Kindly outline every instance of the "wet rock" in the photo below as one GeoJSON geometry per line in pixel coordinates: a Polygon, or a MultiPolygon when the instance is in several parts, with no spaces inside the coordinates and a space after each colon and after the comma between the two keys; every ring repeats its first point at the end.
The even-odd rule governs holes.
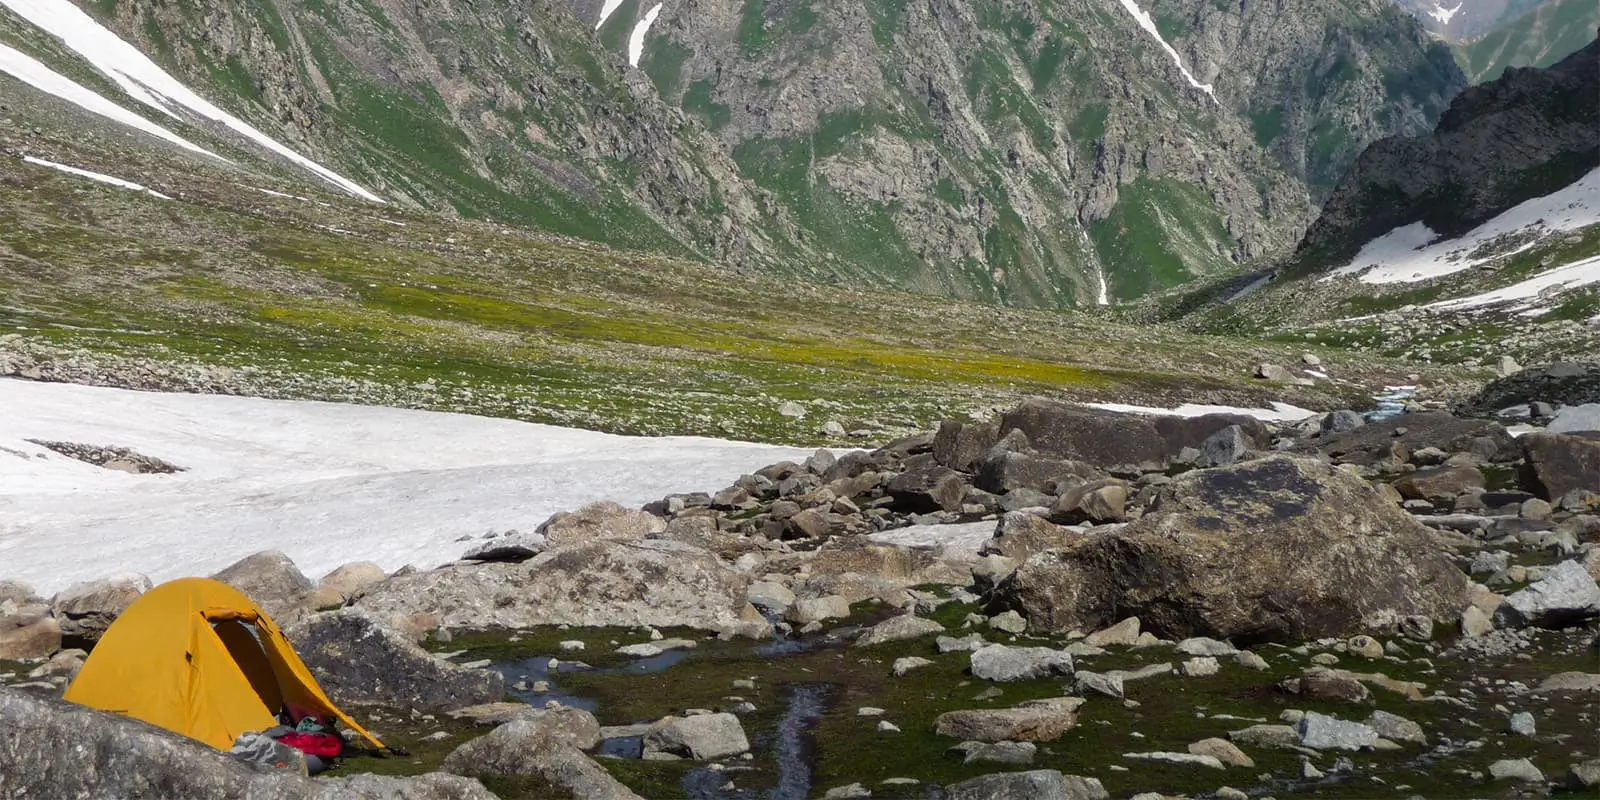
{"type": "Polygon", "coordinates": [[[242,592],[276,620],[280,625],[287,624],[297,615],[304,612],[306,601],[315,585],[301,572],[287,555],[279,551],[265,551],[248,556],[212,576],[216,580],[223,582],[242,592]]]}
{"type": "Polygon", "coordinates": [[[446,629],[521,628],[563,624],[584,627],[681,627],[755,634],[771,630],[745,599],[748,579],[703,549],[674,541],[603,539],[551,549],[521,564],[490,563],[458,565],[392,578],[368,591],[356,604],[388,619],[423,613],[431,614],[446,629]]]}
{"type": "Polygon", "coordinates": [[[1372,747],[1379,737],[1376,731],[1364,724],[1342,720],[1315,712],[1307,712],[1298,724],[1297,729],[1302,746],[1318,750],[1332,749],[1355,750],[1372,747]]]}
{"type": "Polygon", "coordinates": [[[940,715],[935,721],[935,730],[938,734],[962,740],[973,740],[985,742],[1014,741],[1053,741],[1077,724],[1078,710],[1084,703],[1083,698],[1061,697],[1026,702],[1007,709],[980,709],[952,711],[940,715]]]}
{"type": "Polygon", "coordinates": [[[1145,752],[1141,753],[1123,753],[1122,758],[1149,761],[1166,764],[1201,766],[1214,769],[1226,769],[1224,763],[1214,756],[1190,753],[1162,752],[1145,752]]]}
{"type": "Polygon", "coordinates": [[[699,644],[693,640],[678,638],[672,638],[648,642],[627,645],[616,648],[614,652],[620,655],[636,658],[650,658],[672,650],[695,649],[699,644]]]}
{"type": "Polygon", "coordinates": [[[425,651],[405,636],[381,625],[373,616],[353,609],[316,614],[284,631],[324,690],[340,705],[378,705],[447,710],[500,701],[504,695],[503,677],[497,672],[460,667],[425,651]]]}
{"type": "Polygon", "coordinates": [[[91,582],[76,584],[56,595],[51,602],[51,614],[59,624],[64,646],[75,647],[88,646],[97,641],[122,612],[152,586],[148,578],[142,575],[130,574],[91,582]]]}
{"type": "Polygon", "coordinates": [[[1070,675],[1073,670],[1073,660],[1071,655],[1065,652],[1043,647],[1012,647],[996,644],[974,650],[970,658],[970,668],[973,676],[980,679],[1001,682],[1028,680],[1056,675],[1070,675]]]}
{"type": "Polygon", "coordinates": [[[1510,780],[1527,783],[1542,783],[1545,779],[1543,774],[1528,758],[1499,760],[1491,764],[1489,768],[1489,775],[1496,780],[1510,780]]]}
{"type": "Polygon", "coordinates": [[[561,708],[546,710],[527,709],[526,714],[498,727],[488,734],[464,743],[445,759],[443,769],[456,774],[475,776],[526,775],[539,777],[570,792],[573,796],[601,800],[640,800],[635,794],[582,752],[600,742],[600,727],[593,716],[579,709],[561,708]]]}
{"type": "Polygon", "coordinates": [[[1406,718],[1378,709],[1366,721],[1366,725],[1375,731],[1382,738],[1398,742],[1426,745],[1428,741],[1427,735],[1420,725],[1406,718]]]}
{"type": "Polygon", "coordinates": [[[644,736],[645,754],[662,753],[698,760],[712,760],[736,755],[749,751],[750,745],[738,717],[727,712],[683,717],[669,716],[655,723],[644,736]]]}
{"type": "Polygon", "coordinates": [[[1174,637],[1199,635],[1252,642],[1290,640],[1358,632],[1367,618],[1378,614],[1453,619],[1467,603],[1468,578],[1434,545],[1432,535],[1408,514],[1384,500],[1366,481],[1320,462],[1280,454],[1232,467],[1186,472],[1161,489],[1154,511],[1118,531],[1097,535],[1069,551],[1031,556],[998,588],[991,612],[1010,608],[1024,614],[1034,632],[1092,630],[1134,613],[1151,633],[1174,637]]]}
{"type": "Polygon", "coordinates": [[[1600,486],[1600,441],[1572,435],[1543,433],[1529,433],[1518,439],[1525,461],[1523,475],[1525,487],[1543,499],[1552,502],[1558,502],[1570,492],[1582,490],[1593,491],[1600,486]]]}
{"type": "Polygon", "coordinates": [[[1053,770],[1034,770],[982,776],[946,786],[945,791],[946,800],[1107,800],[1109,794],[1097,779],[1069,775],[1053,770]]]}
{"type": "Polygon", "coordinates": [[[1494,614],[1494,622],[1499,628],[1544,627],[1559,627],[1580,622],[1600,615],[1600,587],[1578,561],[1566,561],[1551,568],[1541,580],[1507,597],[1494,614]]]}
{"type": "Polygon", "coordinates": [[[1039,748],[1031,742],[1016,742],[1008,741],[988,743],[989,742],[969,741],[951,747],[948,752],[952,756],[962,759],[963,763],[987,762],[1020,765],[1032,764],[1039,748]]]}
{"type": "Polygon", "coordinates": [[[781,614],[797,600],[794,594],[786,585],[772,581],[759,581],[751,584],[747,592],[749,602],[766,612],[773,614],[781,614]]]}
{"type": "Polygon", "coordinates": [[[1249,756],[1229,741],[1219,738],[1207,738],[1191,744],[1187,748],[1189,753],[1213,758],[1225,765],[1253,768],[1256,763],[1249,756]]]}
{"type": "Polygon", "coordinates": [[[885,621],[866,630],[854,643],[859,646],[869,646],[917,638],[943,632],[944,628],[938,623],[931,620],[908,615],[902,615],[885,621]]]}
{"type": "Polygon", "coordinates": [[[296,772],[247,763],[196,741],[132,719],[18,691],[0,688],[0,718],[9,721],[0,727],[0,786],[6,797],[69,798],[233,798],[293,798],[309,800],[495,800],[476,780],[436,773],[410,778],[364,775],[345,778],[308,778],[296,772]]]}
{"type": "Polygon", "coordinates": [[[1258,671],[1264,671],[1270,668],[1265,659],[1258,654],[1251,651],[1241,651],[1235,655],[1235,661],[1239,666],[1258,671]]]}

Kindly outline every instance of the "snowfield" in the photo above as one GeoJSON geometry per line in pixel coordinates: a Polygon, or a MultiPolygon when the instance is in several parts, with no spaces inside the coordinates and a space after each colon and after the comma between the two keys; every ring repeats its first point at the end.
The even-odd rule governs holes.
{"type": "Polygon", "coordinates": [[[313,580],[343,563],[369,559],[392,571],[408,563],[425,568],[453,560],[471,546],[456,539],[509,529],[530,530],[554,513],[606,498],[633,508],[675,492],[716,490],[772,462],[803,459],[810,451],[693,437],[637,438],[465,415],[314,402],[144,392],[0,379],[0,579],[24,580],[47,595],[76,582],[137,570],[155,581],[212,573],[244,556],[266,549],[284,550],[313,580]],[[124,447],[187,469],[182,473],[137,475],[102,468],[55,453],[28,439],[124,447]]]}
{"type": "Polygon", "coordinates": [[[1551,308],[1542,305],[1541,301],[1550,299],[1561,293],[1600,282],[1600,257],[1593,257],[1552,269],[1513,285],[1476,295],[1437,302],[1423,307],[1427,309],[1462,310],[1513,303],[1518,304],[1512,309],[1523,316],[1536,317],[1548,312],[1551,308]]]}
{"type": "Polygon", "coordinates": [[[634,67],[638,67],[643,55],[646,37],[662,9],[664,3],[658,2],[637,22],[630,35],[628,46],[628,54],[629,64],[634,67]]]}
{"type": "Polygon", "coordinates": [[[39,28],[60,39],[68,47],[111,79],[129,96],[176,119],[184,119],[179,110],[219,123],[272,152],[304,168],[352,195],[380,203],[382,199],[348,179],[303,156],[208,101],[171,76],[137,49],[97,22],[68,0],[0,0],[0,4],[39,28]]]}
{"type": "Polygon", "coordinates": [[[53,169],[99,182],[127,189],[146,192],[157,198],[171,200],[172,198],[135,182],[129,181],[100,173],[90,171],[26,155],[23,160],[28,163],[53,169]]]}
{"type": "Polygon", "coordinates": [[[1317,412],[1280,402],[1271,402],[1271,408],[1247,408],[1217,405],[1195,404],[1185,404],[1172,408],[1162,408],[1112,403],[1085,403],[1089,407],[1123,413],[1132,413],[1159,416],[1197,417],[1209,414],[1234,414],[1252,417],[1261,421],[1294,422],[1314,416],[1317,412]]]}
{"type": "Polygon", "coordinates": [[[1595,169],[1565,188],[1549,195],[1527,201],[1503,213],[1459,238],[1439,241],[1437,235],[1421,222],[1399,228],[1366,244],[1350,264],[1333,271],[1323,281],[1349,275],[1358,275],[1361,282],[1372,284],[1422,281],[1457,273],[1528,248],[1545,238],[1600,223],[1600,169],[1595,169]],[[1482,246],[1509,234],[1520,235],[1526,238],[1514,250],[1476,254],[1482,246]]]}

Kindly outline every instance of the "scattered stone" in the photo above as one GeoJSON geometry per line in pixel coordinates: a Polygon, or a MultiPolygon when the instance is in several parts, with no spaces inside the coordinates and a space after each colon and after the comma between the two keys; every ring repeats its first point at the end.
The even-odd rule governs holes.
{"type": "Polygon", "coordinates": [[[1348,410],[1339,410],[1325,416],[1320,425],[1320,431],[1325,434],[1334,434],[1350,432],[1366,424],[1365,418],[1359,413],[1348,410]]]}
{"type": "Polygon", "coordinates": [[[514,702],[495,702],[470,706],[447,711],[445,715],[454,720],[482,727],[495,727],[521,717],[538,713],[534,708],[526,703],[514,702]]]}
{"type": "Polygon", "coordinates": [[[849,617],[851,612],[848,599],[840,595],[832,594],[826,596],[797,600],[790,608],[785,618],[798,625],[805,625],[829,619],[840,619],[849,617]]]}
{"type": "Polygon", "coordinates": [[[1027,630],[1027,621],[1019,614],[1013,610],[989,618],[987,624],[990,628],[1013,634],[1024,634],[1027,630]]]}
{"type": "Polygon", "coordinates": [[[1348,652],[1367,659],[1381,659],[1384,655],[1384,648],[1382,643],[1372,637],[1363,635],[1354,637],[1347,641],[1348,652]]]}
{"type": "Polygon", "coordinates": [[[914,656],[897,658],[892,666],[892,674],[896,677],[903,677],[908,673],[916,669],[933,664],[933,661],[926,658],[914,656]]]}
{"type": "Polygon", "coordinates": [[[886,713],[884,709],[870,706],[865,706],[858,708],[857,715],[860,716],[881,716],[886,713]]]}
{"type": "Polygon", "coordinates": [[[940,636],[936,638],[936,648],[940,654],[951,652],[966,652],[975,651],[989,645],[989,643],[981,634],[973,633],[962,637],[940,636]]]}
{"type": "Polygon", "coordinates": [[[996,644],[986,646],[974,651],[970,658],[970,668],[973,676],[980,679],[1001,682],[1028,680],[1056,675],[1070,675],[1073,670],[1073,657],[1062,651],[1041,647],[1019,648],[996,644]]]}
{"type": "Polygon", "coordinates": [[[1236,654],[1238,650],[1230,643],[1204,637],[1193,637],[1180,641],[1176,646],[1177,651],[1187,655],[1198,656],[1224,656],[1236,654]]]}
{"type": "Polygon", "coordinates": [[[632,644],[619,647],[615,650],[616,654],[637,658],[651,658],[672,650],[693,649],[697,647],[698,643],[692,640],[677,638],[649,642],[632,644]]]}
{"type": "Polygon", "coordinates": [[[945,786],[945,800],[1079,800],[1107,800],[1110,796],[1098,779],[1064,774],[1055,770],[1036,770],[988,775],[945,786]]]}
{"type": "Polygon", "coordinates": [[[1298,724],[1298,732],[1301,745],[1317,750],[1332,749],[1355,750],[1373,746],[1379,737],[1376,731],[1364,724],[1342,720],[1315,712],[1307,712],[1298,724]]]}
{"type": "Polygon", "coordinates": [[[1567,776],[1567,784],[1569,788],[1577,790],[1593,789],[1600,786],[1600,757],[1569,765],[1567,776]]]}
{"type": "Polygon", "coordinates": [[[1251,651],[1241,651],[1235,655],[1235,660],[1238,665],[1250,669],[1258,671],[1264,671],[1269,669],[1270,667],[1263,657],[1251,651]]]}
{"type": "Polygon", "coordinates": [[[1555,674],[1543,680],[1534,691],[1539,693],[1559,691],[1600,691],[1600,674],[1570,671],[1555,674]]]}
{"type": "Polygon", "coordinates": [[[1211,757],[1226,765],[1253,768],[1255,764],[1254,760],[1229,741],[1219,738],[1207,738],[1188,745],[1188,751],[1192,754],[1211,757]]]}
{"type": "Polygon", "coordinates": [[[833,788],[826,791],[823,795],[824,800],[849,800],[855,798],[868,798],[872,796],[872,792],[860,783],[853,783],[848,785],[833,788]]]}
{"type": "Polygon", "coordinates": [[[697,760],[711,760],[733,756],[749,751],[750,745],[738,717],[730,713],[714,713],[683,717],[668,716],[653,724],[643,739],[645,753],[661,753],[697,760]]]}
{"type": "Polygon", "coordinates": [[[1125,697],[1124,679],[1122,675],[1116,674],[1099,673],[1085,670],[1079,670],[1074,672],[1073,692],[1077,694],[1086,694],[1091,692],[1120,700],[1125,697]]]}
{"type": "Polygon", "coordinates": [[[536,776],[565,790],[573,796],[603,800],[639,800],[638,796],[582,752],[600,743],[602,730],[592,715],[582,710],[562,707],[551,709],[526,709],[524,714],[496,728],[488,734],[465,742],[445,759],[444,769],[457,774],[482,777],[512,775],[536,776]]]}
{"type": "Polygon", "coordinates": [[[1561,563],[1550,569],[1541,580],[1507,597],[1493,615],[1496,627],[1517,628],[1532,626],[1545,627],[1563,627],[1600,615],[1600,587],[1579,562],[1574,560],[1561,563]]]}
{"type": "Polygon", "coordinates": [[[1131,646],[1138,639],[1140,632],[1140,621],[1138,617],[1128,617],[1111,626],[1091,634],[1083,640],[1085,644],[1098,647],[1104,647],[1116,645],[1123,646],[1131,646]]]}
{"type": "Polygon", "coordinates": [[[1250,796],[1246,793],[1240,790],[1227,786],[1219,787],[1215,792],[1215,796],[1217,800],[1250,800],[1250,796]]]}
{"type": "Polygon", "coordinates": [[[1458,496],[1474,491],[1481,491],[1486,487],[1483,475],[1476,467],[1464,466],[1442,466],[1419,470],[1394,482],[1394,488],[1406,499],[1425,500],[1436,505],[1453,504],[1458,496]]]}
{"type": "Polygon", "coordinates": [[[981,709],[952,711],[941,715],[935,720],[935,731],[941,735],[959,739],[989,742],[1011,741],[1053,741],[1077,724],[1078,710],[1085,701],[1075,697],[1062,697],[1025,702],[1009,709],[981,709]]]}
{"type": "Polygon", "coordinates": [[[1226,769],[1225,764],[1215,756],[1191,753],[1161,752],[1146,752],[1144,753],[1123,753],[1122,757],[1126,759],[1146,760],[1161,763],[1180,765],[1191,765],[1202,766],[1215,769],[1226,769]]]}
{"type": "Polygon", "coordinates": [[[964,763],[988,762],[1019,765],[1031,764],[1035,759],[1038,748],[1034,743],[1009,741],[993,742],[967,741],[949,748],[948,754],[962,759],[964,763]]]}
{"type": "Polygon", "coordinates": [[[793,419],[803,419],[806,415],[806,408],[799,403],[794,401],[785,401],[778,406],[777,413],[781,416],[793,419]]]}
{"type": "Polygon", "coordinates": [[[1230,741],[1250,746],[1277,748],[1288,748],[1300,745],[1300,736],[1296,728],[1288,725],[1258,724],[1243,729],[1229,732],[1228,737],[1230,741]]]}
{"type": "Polygon", "coordinates": [[[1545,779],[1543,774],[1528,758],[1499,760],[1491,764],[1489,768],[1489,775],[1496,780],[1511,780],[1527,783],[1542,783],[1545,779]]]}
{"type": "Polygon", "coordinates": [[[1392,741],[1426,745],[1428,740],[1427,735],[1420,725],[1406,718],[1377,709],[1366,721],[1366,725],[1374,730],[1378,736],[1392,741]]]}
{"type": "Polygon", "coordinates": [[[1491,617],[1475,604],[1464,609],[1461,614],[1459,626],[1463,635],[1469,637],[1482,637],[1494,631],[1494,624],[1491,617]]]}
{"type": "Polygon", "coordinates": [[[879,732],[900,732],[901,730],[898,726],[893,723],[886,720],[881,720],[877,723],[876,730],[879,732]]]}
{"type": "Polygon", "coordinates": [[[1371,693],[1363,683],[1351,676],[1320,668],[1312,668],[1300,677],[1288,679],[1280,683],[1278,687],[1311,700],[1355,704],[1370,704],[1372,700],[1371,693]]]}
{"type": "Polygon", "coordinates": [[[1210,677],[1216,675],[1219,671],[1219,664],[1216,658],[1210,657],[1200,657],[1183,661],[1178,668],[1178,672],[1185,677],[1210,677]]]}
{"type": "Polygon", "coordinates": [[[1509,730],[1514,734],[1531,737],[1536,734],[1535,718],[1531,713],[1524,711],[1512,715],[1509,721],[1509,730]]]}
{"type": "Polygon", "coordinates": [[[917,638],[943,632],[945,628],[935,621],[910,615],[901,615],[882,622],[866,630],[854,643],[859,646],[870,646],[917,638]]]}

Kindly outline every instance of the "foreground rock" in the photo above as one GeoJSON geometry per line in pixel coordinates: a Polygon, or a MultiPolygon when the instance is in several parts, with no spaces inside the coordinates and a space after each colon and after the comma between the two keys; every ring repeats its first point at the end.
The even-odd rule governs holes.
{"type": "Polygon", "coordinates": [[[1085,701],[1075,697],[1061,697],[1024,702],[1010,709],[980,709],[952,711],[941,715],[935,720],[935,731],[941,735],[953,737],[965,741],[993,742],[1006,741],[1053,741],[1077,724],[1078,711],[1085,701]]]}
{"type": "Polygon", "coordinates": [[[202,800],[206,798],[306,798],[312,800],[386,800],[393,797],[411,800],[492,800],[496,797],[474,779],[437,773],[406,779],[370,775],[313,779],[287,771],[271,770],[242,762],[196,741],[172,734],[138,721],[0,687],[0,769],[0,796],[20,798],[150,798],[202,800]]]}
{"type": "Polygon", "coordinates": [[[602,540],[551,549],[526,562],[456,565],[392,579],[369,590],[357,605],[386,617],[408,617],[420,613],[431,614],[445,629],[520,628],[548,625],[643,627],[679,626],[759,635],[770,629],[745,598],[748,578],[728,567],[713,554],[695,546],[668,540],[602,540]]]}
{"type": "Polygon", "coordinates": [[[383,626],[368,613],[347,609],[314,616],[285,631],[287,636],[324,689],[339,704],[374,704],[394,707],[448,710],[498,701],[504,697],[503,677],[497,672],[460,667],[428,653],[402,635],[383,626]]]}
{"type": "Polygon", "coordinates": [[[1157,497],[1156,510],[1120,531],[1095,537],[1072,549],[1030,557],[999,588],[995,611],[1008,607],[1025,615],[1033,631],[1095,630],[1130,615],[1138,615],[1145,629],[1167,638],[1206,636],[1246,643],[1359,633],[1365,620],[1381,616],[1455,619],[1467,604],[1468,578],[1431,543],[1429,531],[1359,478],[1315,460],[1280,455],[1231,467],[1190,472],[1173,480],[1157,497]]]}
{"type": "Polygon", "coordinates": [[[600,727],[592,714],[578,709],[561,708],[545,710],[529,710],[526,714],[460,746],[445,759],[443,770],[465,776],[524,775],[537,776],[566,790],[576,797],[598,800],[638,800],[638,796],[581,751],[597,746],[601,737],[600,727]]]}
{"type": "Polygon", "coordinates": [[[1110,796],[1098,779],[1063,774],[1054,770],[1035,770],[982,776],[945,787],[947,800],[1106,800],[1110,796]]]}

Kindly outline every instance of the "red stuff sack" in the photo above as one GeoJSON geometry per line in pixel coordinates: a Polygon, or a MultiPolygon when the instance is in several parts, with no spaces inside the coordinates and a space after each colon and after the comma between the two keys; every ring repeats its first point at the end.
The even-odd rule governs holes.
{"type": "Polygon", "coordinates": [[[339,735],[328,733],[314,733],[292,732],[279,737],[278,741],[295,748],[307,754],[325,759],[335,759],[341,754],[344,747],[344,741],[339,735]]]}

